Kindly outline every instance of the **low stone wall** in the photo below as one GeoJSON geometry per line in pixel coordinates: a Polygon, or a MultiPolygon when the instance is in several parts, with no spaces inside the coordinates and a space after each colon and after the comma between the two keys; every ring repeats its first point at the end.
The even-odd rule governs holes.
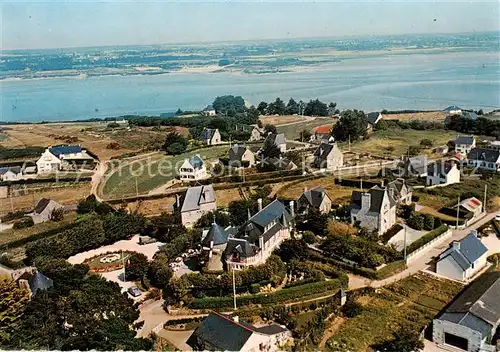
{"type": "Polygon", "coordinates": [[[444,232],[444,233],[430,241],[425,244],[408,255],[407,254],[406,263],[407,265],[424,253],[429,249],[433,247],[435,244],[440,242],[447,238],[451,237],[452,233],[452,232],[449,228],[448,230],[444,232]]]}

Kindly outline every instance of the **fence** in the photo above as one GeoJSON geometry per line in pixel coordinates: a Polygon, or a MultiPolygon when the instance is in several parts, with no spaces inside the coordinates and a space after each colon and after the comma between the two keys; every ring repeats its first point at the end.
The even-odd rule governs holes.
{"type": "Polygon", "coordinates": [[[416,259],[419,255],[423,253],[430,248],[435,244],[449,237],[451,237],[452,233],[452,232],[449,228],[447,231],[420,247],[408,255],[407,254],[406,263],[407,265],[412,261],[416,259]]]}

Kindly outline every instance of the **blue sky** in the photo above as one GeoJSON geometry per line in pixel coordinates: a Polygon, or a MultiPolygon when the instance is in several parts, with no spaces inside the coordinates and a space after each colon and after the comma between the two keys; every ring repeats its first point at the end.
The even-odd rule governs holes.
{"type": "Polygon", "coordinates": [[[25,2],[4,0],[1,6],[2,49],[77,47],[88,46],[180,43],[311,37],[331,37],[335,36],[422,33],[448,33],[499,30],[499,2],[494,0],[484,2],[476,1],[435,1],[431,2],[413,1],[340,1],[331,2],[313,1],[273,2],[251,1],[240,2],[230,1],[205,2],[197,1],[85,1],[36,1],[25,2]]]}

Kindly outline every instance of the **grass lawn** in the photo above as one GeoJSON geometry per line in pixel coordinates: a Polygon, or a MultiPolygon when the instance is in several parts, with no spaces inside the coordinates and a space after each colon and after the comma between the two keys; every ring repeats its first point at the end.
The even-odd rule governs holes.
{"type": "Polygon", "coordinates": [[[339,185],[335,185],[333,177],[323,177],[318,179],[308,180],[298,183],[294,183],[290,185],[284,184],[278,191],[278,195],[280,198],[291,199],[298,199],[303,192],[304,192],[304,188],[310,189],[314,188],[318,186],[322,186],[327,192],[332,199],[332,202],[336,204],[341,203],[350,202],[352,192],[358,189],[349,187],[344,187],[339,185]]]}
{"type": "Polygon", "coordinates": [[[113,267],[119,266],[123,267],[124,260],[125,261],[132,254],[125,252],[118,252],[114,253],[111,253],[99,255],[94,257],[89,260],[83,262],[86,264],[91,268],[104,268],[112,266],[113,267]],[[111,254],[115,254],[119,255],[120,258],[115,261],[108,263],[101,263],[100,259],[109,255],[111,254]]]}
{"type": "Polygon", "coordinates": [[[215,146],[173,156],[158,153],[145,159],[126,164],[111,174],[107,179],[103,189],[103,193],[105,197],[116,197],[133,195],[136,193],[135,184],[135,179],[137,179],[137,189],[140,194],[146,193],[164,184],[173,179],[177,175],[178,169],[185,159],[197,154],[206,162],[214,160],[220,156],[225,155],[228,148],[227,144],[222,146],[215,146]]]}
{"type": "Polygon", "coordinates": [[[410,324],[414,325],[413,329],[421,329],[429,323],[434,317],[460,290],[462,286],[457,283],[446,280],[442,280],[423,274],[417,274],[411,277],[402,280],[393,285],[380,289],[380,293],[373,293],[362,297],[358,300],[364,307],[361,314],[353,318],[347,318],[341,326],[325,345],[328,350],[336,350],[365,351],[371,346],[391,339],[393,333],[401,327],[410,324]]]}
{"type": "Polygon", "coordinates": [[[317,312],[315,311],[307,311],[296,316],[295,319],[297,322],[297,328],[300,328],[306,326],[308,322],[312,321],[312,320],[317,312]]]}
{"type": "Polygon", "coordinates": [[[278,133],[284,133],[287,139],[291,141],[299,138],[299,134],[302,130],[306,130],[310,131],[314,128],[323,125],[330,124],[335,121],[334,119],[324,118],[316,118],[318,119],[307,121],[303,121],[299,123],[289,125],[277,126],[276,125],[278,133]]]}
{"type": "Polygon", "coordinates": [[[65,215],[63,220],[58,222],[50,221],[34,225],[34,226],[22,229],[14,230],[16,229],[11,229],[0,232],[0,246],[7,245],[10,243],[44,232],[56,229],[60,227],[61,228],[74,222],[76,218],[76,212],[71,212],[65,215]]]}
{"type": "MultiPolygon", "coordinates": [[[[404,129],[395,128],[382,131],[375,131],[369,139],[357,142],[351,144],[351,151],[359,153],[367,153],[375,155],[398,157],[406,154],[407,150],[410,145],[418,145],[422,139],[429,139],[433,141],[433,146],[445,145],[448,141],[456,138],[456,132],[452,132],[441,130],[431,130],[421,131],[409,129],[404,129]]],[[[345,142],[340,145],[343,150],[348,150],[348,143],[345,142]]],[[[431,155],[431,147],[422,151],[431,155]]]]}

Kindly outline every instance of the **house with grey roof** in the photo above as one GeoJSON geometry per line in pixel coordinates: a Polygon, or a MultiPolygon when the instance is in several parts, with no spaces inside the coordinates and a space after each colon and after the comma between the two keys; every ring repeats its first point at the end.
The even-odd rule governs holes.
{"type": "Polygon", "coordinates": [[[434,343],[443,348],[451,350],[458,350],[471,352],[488,351],[499,351],[495,347],[495,338],[498,338],[500,322],[500,272],[489,272],[482,275],[474,281],[454,299],[438,317],[433,320],[432,329],[432,338],[434,343]]]}
{"type": "Polygon", "coordinates": [[[477,272],[484,268],[487,262],[486,260],[488,251],[486,247],[477,236],[476,232],[473,231],[460,241],[454,241],[447,250],[440,254],[436,264],[436,273],[443,276],[456,280],[462,281],[466,281],[473,277],[477,272]]]}
{"type": "Polygon", "coordinates": [[[179,170],[178,174],[181,181],[191,181],[204,179],[208,177],[208,175],[204,161],[198,155],[194,155],[188,159],[185,159],[179,170]]]}
{"type": "Polygon", "coordinates": [[[338,147],[336,143],[330,144],[325,143],[321,143],[319,147],[315,150],[314,155],[313,166],[320,169],[324,169],[330,171],[336,170],[343,166],[343,153],[338,147]]]}
{"type": "Polygon", "coordinates": [[[458,168],[457,163],[453,161],[448,161],[438,160],[431,163],[428,166],[426,178],[426,186],[444,186],[460,182],[460,171],[458,168]]]}
{"type": "Polygon", "coordinates": [[[491,149],[483,148],[472,148],[467,157],[467,162],[468,166],[487,170],[492,171],[500,172],[500,151],[491,149]]]}
{"type": "Polygon", "coordinates": [[[467,155],[471,150],[471,149],[476,147],[476,140],[474,136],[457,136],[457,137],[454,142],[455,144],[455,152],[460,153],[463,155],[467,155]]]}
{"type": "Polygon", "coordinates": [[[298,166],[291,160],[287,158],[280,155],[279,157],[267,158],[263,158],[261,161],[260,165],[261,165],[263,169],[275,171],[288,171],[297,169],[298,166]]]}
{"type": "Polygon", "coordinates": [[[264,263],[271,254],[275,248],[281,244],[283,240],[290,238],[295,211],[294,210],[294,202],[291,200],[289,210],[279,200],[275,200],[262,209],[262,200],[258,199],[259,211],[248,220],[233,237],[229,239],[225,252],[225,260],[228,269],[234,269],[239,270],[250,266],[264,263]]]}
{"type": "Polygon", "coordinates": [[[215,192],[212,185],[203,185],[201,186],[189,187],[183,199],[180,211],[181,221],[184,226],[189,228],[194,226],[194,225],[203,215],[208,213],[217,209],[216,202],[215,192]]]}
{"type": "Polygon", "coordinates": [[[459,107],[455,105],[451,105],[453,106],[449,106],[443,110],[443,112],[449,115],[461,115],[462,113],[462,109],[459,107]]]}
{"type": "Polygon", "coordinates": [[[463,113],[463,117],[468,120],[474,121],[478,119],[479,117],[475,112],[471,111],[465,111],[467,112],[463,113]]]}
{"type": "Polygon", "coordinates": [[[216,111],[213,105],[208,105],[203,109],[202,114],[205,116],[214,116],[216,115],[216,111]]]}
{"type": "Polygon", "coordinates": [[[312,189],[305,189],[303,193],[297,201],[297,213],[306,213],[310,210],[314,210],[319,212],[322,214],[327,214],[331,211],[332,203],[331,198],[326,191],[321,185],[312,189]]]}
{"type": "Polygon", "coordinates": [[[275,134],[272,133],[268,134],[264,142],[265,143],[271,143],[275,145],[280,151],[281,153],[285,153],[286,151],[286,138],[284,134],[283,133],[275,134]]]}
{"type": "Polygon", "coordinates": [[[411,157],[403,156],[398,164],[397,171],[397,175],[404,177],[425,177],[427,174],[427,167],[429,163],[428,160],[427,155],[419,155],[411,157]]]}
{"type": "Polygon", "coordinates": [[[371,126],[375,126],[382,118],[382,114],[379,112],[371,112],[365,115],[368,122],[371,126]]]}
{"type": "Polygon", "coordinates": [[[234,144],[229,148],[228,153],[229,165],[233,167],[250,167],[255,165],[255,155],[246,145],[242,145],[234,144]]]}
{"type": "Polygon", "coordinates": [[[91,169],[95,167],[96,159],[79,145],[59,145],[55,146],[52,146],[46,149],[36,163],[37,167],[37,174],[44,174],[56,172],[60,170],[68,170],[91,169]]]}
{"type": "Polygon", "coordinates": [[[10,166],[8,167],[0,167],[0,181],[14,181],[22,179],[22,168],[19,166],[10,166]]]}
{"type": "Polygon", "coordinates": [[[59,209],[63,209],[63,206],[51,199],[45,198],[41,198],[37,203],[34,208],[32,212],[26,215],[30,216],[35,224],[42,223],[50,220],[53,212],[59,209]]]}
{"type": "Polygon", "coordinates": [[[292,338],[291,332],[283,326],[275,325],[265,325],[260,327],[256,327],[240,320],[237,316],[232,317],[228,315],[212,312],[206,317],[198,328],[191,334],[186,343],[195,351],[266,351],[272,352],[282,350],[283,345],[292,338]]]}
{"type": "Polygon", "coordinates": [[[222,142],[220,133],[218,129],[214,129],[204,128],[201,135],[201,141],[206,145],[214,145],[221,144],[222,142]]]}
{"type": "Polygon", "coordinates": [[[387,189],[391,197],[395,200],[397,204],[410,204],[412,201],[412,187],[408,186],[404,178],[398,178],[388,183],[387,184],[387,189]]]}
{"type": "Polygon", "coordinates": [[[378,186],[374,186],[366,192],[353,191],[351,198],[351,223],[372,230],[376,230],[380,236],[384,233],[396,223],[396,202],[391,196],[387,188],[383,188],[378,186]]]}
{"type": "Polygon", "coordinates": [[[36,295],[38,291],[46,290],[53,286],[53,280],[41,273],[35,268],[30,271],[25,271],[17,280],[19,287],[27,289],[29,292],[30,297],[36,295]]]}

